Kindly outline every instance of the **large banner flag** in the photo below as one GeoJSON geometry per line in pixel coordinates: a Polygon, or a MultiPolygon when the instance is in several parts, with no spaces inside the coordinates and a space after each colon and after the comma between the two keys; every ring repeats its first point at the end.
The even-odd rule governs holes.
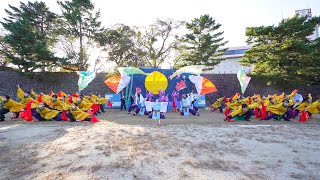
{"type": "Polygon", "coordinates": [[[179,69],[174,73],[170,76],[170,79],[172,79],[176,76],[178,76],[184,73],[194,74],[199,76],[202,72],[202,70],[206,67],[203,65],[192,65],[190,66],[186,66],[179,69]]]}
{"type": "Polygon", "coordinates": [[[77,73],[79,76],[78,84],[79,90],[79,92],[86,88],[91,81],[96,77],[96,73],[94,72],[81,71],[77,71],[77,73]]]}
{"type": "Polygon", "coordinates": [[[242,94],[244,94],[245,91],[251,79],[251,77],[247,76],[243,68],[242,68],[240,69],[239,69],[237,73],[237,77],[240,83],[241,89],[242,94]]]}
{"type": "Polygon", "coordinates": [[[218,91],[217,90],[217,89],[213,83],[211,81],[204,77],[200,76],[198,76],[190,75],[189,78],[192,83],[194,83],[196,88],[199,95],[208,94],[214,92],[218,91]]]}
{"type": "Polygon", "coordinates": [[[117,68],[119,72],[122,76],[126,75],[125,76],[137,74],[140,74],[149,75],[138,68],[132,67],[119,67],[117,68]]]}
{"type": "Polygon", "coordinates": [[[105,82],[106,85],[110,88],[117,94],[129,84],[131,77],[125,75],[123,76],[117,76],[108,78],[105,82]]]}

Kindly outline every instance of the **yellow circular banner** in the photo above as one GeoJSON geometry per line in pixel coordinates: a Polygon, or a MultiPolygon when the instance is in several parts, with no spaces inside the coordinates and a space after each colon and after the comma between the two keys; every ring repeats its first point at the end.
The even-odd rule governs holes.
{"type": "Polygon", "coordinates": [[[166,90],[166,89],[168,85],[168,81],[165,75],[158,71],[155,71],[151,73],[145,78],[145,86],[148,91],[153,93],[154,94],[159,94],[159,90],[166,90]]]}

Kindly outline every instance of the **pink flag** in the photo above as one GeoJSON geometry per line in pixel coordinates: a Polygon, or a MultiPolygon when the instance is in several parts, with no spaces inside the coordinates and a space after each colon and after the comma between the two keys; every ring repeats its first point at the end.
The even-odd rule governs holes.
{"type": "Polygon", "coordinates": [[[184,80],[179,81],[181,82],[177,82],[175,87],[177,91],[179,91],[186,88],[186,84],[184,80]]]}

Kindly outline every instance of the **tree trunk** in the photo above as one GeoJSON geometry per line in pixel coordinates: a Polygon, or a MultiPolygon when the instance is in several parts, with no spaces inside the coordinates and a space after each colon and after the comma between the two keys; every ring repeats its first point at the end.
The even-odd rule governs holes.
{"type": "Polygon", "coordinates": [[[79,28],[80,34],[79,38],[80,44],[80,53],[79,60],[80,66],[79,70],[82,71],[84,71],[83,56],[83,49],[82,34],[82,23],[80,19],[80,30],[79,28]]]}

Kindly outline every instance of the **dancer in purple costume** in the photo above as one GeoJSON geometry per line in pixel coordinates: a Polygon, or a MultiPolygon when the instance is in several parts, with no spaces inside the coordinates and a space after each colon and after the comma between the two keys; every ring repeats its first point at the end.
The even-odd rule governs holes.
{"type": "Polygon", "coordinates": [[[150,103],[151,101],[152,103],[152,99],[154,96],[152,92],[151,92],[146,91],[146,97],[150,103]]]}

